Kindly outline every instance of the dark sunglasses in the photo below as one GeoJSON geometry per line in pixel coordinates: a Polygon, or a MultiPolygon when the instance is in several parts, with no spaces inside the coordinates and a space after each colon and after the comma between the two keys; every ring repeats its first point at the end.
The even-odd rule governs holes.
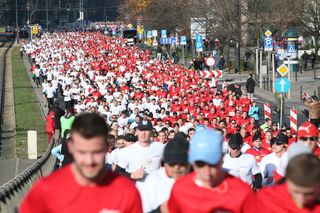
{"type": "Polygon", "coordinates": [[[198,168],[202,168],[208,165],[210,167],[215,167],[219,164],[215,165],[212,165],[202,161],[195,161],[195,163],[194,163],[198,168]]]}
{"type": "Polygon", "coordinates": [[[229,147],[233,150],[241,150],[241,147],[229,147]]]}
{"type": "Polygon", "coordinates": [[[167,164],[171,167],[177,166],[176,165],[182,166],[186,166],[189,164],[185,163],[169,163],[167,164]]]}
{"type": "Polygon", "coordinates": [[[269,144],[273,145],[274,144],[279,145],[283,145],[284,143],[280,141],[275,141],[277,142],[272,142],[269,144]]]}
{"type": "Polygon", "coordinates": [[[300,140],[303,141],[307,141],[309,139],[311,141],[317,141],[318,139],[318,137],[314,137],[316,136],[312,137],[300,137],[300,140]]]}

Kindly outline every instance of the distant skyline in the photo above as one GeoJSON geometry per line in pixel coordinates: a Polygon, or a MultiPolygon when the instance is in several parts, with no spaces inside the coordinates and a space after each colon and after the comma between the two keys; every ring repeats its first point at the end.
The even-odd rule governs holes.
{"type": "MultiPolygon", "coordinates": [[[[65,22],[72,22],[76,21],[79,17],[79,4],[80,0],[48,0],[49,27],[55,27],[65,22]]],[[[124,0],[83,0],[83,4],[85,19],[93,22],[97,21],[114,20],[116,19],[118,15],[117,10],[119,6],[124,0]]],[[[18,18],[19,22],[18,24],[20,27],[26,25],[29,16],[30,23],[39,23],[44,26],[46,25],[46,0],[18,0],[18,18]]],[[[0,26],[15,26],[16,20],[16,9],[15,0],[0,0],[0,26]]]]}

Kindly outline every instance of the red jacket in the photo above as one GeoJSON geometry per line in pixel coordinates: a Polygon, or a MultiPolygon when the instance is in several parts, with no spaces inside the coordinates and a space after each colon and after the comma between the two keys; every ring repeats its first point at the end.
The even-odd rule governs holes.
{"type": "Polygon", "coordinates": [[[51,112],[47,115],[46,120],[46,132],[51,132],[52,134],[55,130],[54,121],[54,113],[53,111],[49,111],[51,112]]]}

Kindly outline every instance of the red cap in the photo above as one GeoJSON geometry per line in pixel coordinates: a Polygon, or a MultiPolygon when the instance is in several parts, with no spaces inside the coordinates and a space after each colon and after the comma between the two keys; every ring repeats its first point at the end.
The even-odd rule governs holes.
{"type": "Polygon", "coordinates": [[[310,122],[306,121],[308,122],[305,122],[299,127],[298,132],[298,139],[299,141],[300,137],[316,136],[317,138],[318,134],[318,130],[316,126],[310,122]]]}

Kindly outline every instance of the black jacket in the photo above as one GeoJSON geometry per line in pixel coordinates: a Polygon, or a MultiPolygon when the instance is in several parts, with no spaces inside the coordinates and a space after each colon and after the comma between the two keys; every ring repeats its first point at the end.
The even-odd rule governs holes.
{"type": "Polygon", "coordinates": [[[248,93],[254,93],[255,83],[255,82],[252,78],[248,78],[246,84],[246,88],[248,93]]]}
{"type": "Polygon", "coordinates": [[[61,126],[60,119],[65,113],[65,111],[58,107],[54,107],[54,117],[55,129],[61,129],[61,126]]]}
{"type": "Polygon", "coordinates": [[[64,156],[64,159],[62,163],[62,167],[63,166],[67,165],[73,162],[73,158],[68,149],[67,143],[69,142],[67,141],[63,141],[62,144],[61,150],[61,154],[65,155],[64,156]]]}

